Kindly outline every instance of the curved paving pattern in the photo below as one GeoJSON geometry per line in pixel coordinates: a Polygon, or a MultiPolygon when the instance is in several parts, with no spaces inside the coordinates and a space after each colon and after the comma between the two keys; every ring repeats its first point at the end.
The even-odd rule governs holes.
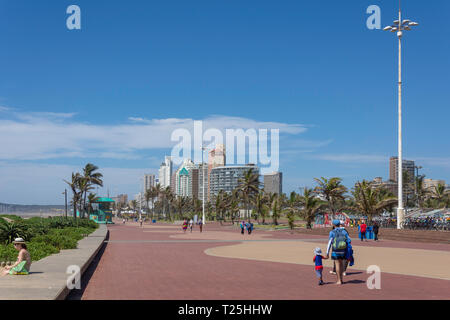
{"type": "MultiPolygon", "coordinates": [[[[344,286],[334,285],[335,277],[329,274],[329,267],[325,268],[325,286],[318,286],[313,269],[311,249],[319,244],[324,249],[327,240],[322,237],[306,237],[302,235],[280,236],[281,232],[257,232],[251,235],[242,235],[235,229],[208,224],[202,234],[197,231],[183,233],[180,226],[162,225],[151,225],[140,228],[135,224],[109,226],[110,238],[105,250],[83,294],[82,299],[150,299],[203,300],[224,299],[228,300],[245,299],[256,300],[265,299],[282,300],[305,299],[450,299],[450,281],[438,279],[389,273],[382,273],[382,290],[368,290],[365,283],[369,275],[355,268],[350,270],[344,286]],[[293,257],[291,262],[281,257],[287,253],[293,257]],[[258,252],[263,252],[264,262],[259,256],[254,259],[258,252]],[[224,256],[227,250],[229,257],[218,256],[218,252],[224,256]],[[187,240],[201,240],[201,242],[192,242],[187,240]],[[253,241],[240,242],[244,239],[253,241]]],[[[358,250],[357,263],[361,264],[366,260],[365,249],[372,256],[372,249],[381,250],[399,250],[405,253],[398,258],[420,253],[429,255],[424,261],[422,275],[431,276],[425,272],[432,272],[435,278],[438,271],[446,278],[449,273],[429,268],[440,256],[448,258],[448,252],[440,251],[419,250],[412,252],[396,248],[370,248],[365,242],[358,250]]]]}

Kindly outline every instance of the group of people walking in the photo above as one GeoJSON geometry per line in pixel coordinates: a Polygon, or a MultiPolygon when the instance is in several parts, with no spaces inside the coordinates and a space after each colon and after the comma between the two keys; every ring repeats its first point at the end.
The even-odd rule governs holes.
{"type": "MultiPolygon", "coordinates": [[[[194,220],[192,219],[189,220],[189,223],[187,219],[186,219],[183,221],[182,228],[185,233],[189,226],[189,228],[191,233],[192,233],[194,224],[194,220]]],[[[197,221],[197,223],[199,226],[200,232],[202,232],[203,226],[202,218],[197,221]]]]}
{"type": "Polygon", "coordinates": [[[240,224],[241,232],[241,234],[245,234],[245,230],[247,230],[248,234],[251,234],[254,228],[253,223],[249,222],[242,221],[240,224]]]}

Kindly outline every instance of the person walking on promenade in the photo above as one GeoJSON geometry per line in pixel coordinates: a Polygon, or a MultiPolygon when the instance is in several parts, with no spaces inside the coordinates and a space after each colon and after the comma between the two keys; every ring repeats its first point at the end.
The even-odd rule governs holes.
{"type": "Polygon", "coordinates": [[[185,233],[187,229],[188,225],[188,223],[186,219],[183,221],[183,223],[182,228],[184,232],[185,233]]]}
{"type": "Polygon", "coordinates": [[[367,226],[365,223],[365,221],[363,220],[361,225],[360,226],[361,241],[365,241],[363,239],[365,238],[367,240],[366,234],[367,226]]]}
{"type": "Polygon", "coordinates": [[[142,217],[139,221],[140,222],[140,226],[142,229],[143,222],[142,217]]]}
{"type": "Polygon", "coordinates": [[[318,246],[314,251],[315,257],[314,255],[313,261],[315,264],[315,272],[316,274],[319,279],[319,285],[323,285],[323,277],[322,272],[323,274],[323,268],[322,259],[328,259],[328,257],[326,257],[322,256],[322,252],[320,248],[318,246]]]}
{"type": "Polygon", "coordinates": [[[192,217],[189,222],[190,233],[191,232],[192,234],[193,226],[193,222],[194,224],[192,217]]]}
{"type": "Polygon", "coordinates": [[[352,242],[346,230],[342,228],[339,228],[340,224],[340,220],[333,220],[333,225],[336,227],[329,233],[329,240],[327,248],[327,258],[329,258],[330,249],[332,250],[332,254],[331,258],[336,262],[336,268],[337,280],[336,284],[340,285],[344,283],[343,278],[344,262],[348,244],[352,242]]]}
{"type": "Polygon", "coordinates": [[[244,234],[244,230],[246,225],[245,222],[246,221],[242,221],[240,225],[241,229],[241,234],[244,234]]]}
{"type": "MultiPolygon", "coordinates": [[[[346,271],[348,267],[349,263],[349,260],[347,259],[345,259],[343,263],[344,268],[343,271],[343,275],[346,276],[346,271]]],[[[336,263],[337,262],[333,261],[333,270],[329,272],[332,274],[336,274],[336,263]]],[[[340,227],[338,228],[344,229],[348,234],[348,232],[345,228],[345,223],[344,221],[340,221],[340,227]]],[[[335,226],[333,226],[333,231],[335,228],[335,226]]]]}
{"type": "Polygon", "coordinates": [[[199,224],[200,232],[202,232],[203,222],[201,218],[199,221],[199,224]]]}
{"type": "Polygon", "coordinates": [[[126,222],[125,218],[122,218],[124,219],[122,220],[124,225],[126,222]]]}
{"type": "Polygon", "coordinates": [[[378,241],[378,237],[379,227],[377,223],[378,222],[374,222],[373,228],[374,236],[374,240],[377,241],[378,241]]]}
{"type": "Polygon", "coordinates": [[[18,257],[16,263],[11,266],[7,266],[2,272],[1,276],[10,275],[28,275],[30,270],[31,264],[31,257],[27,249],[25,241],[21,238],[16,238],[13,243],[16,250],[19,251],[18,257]]]}

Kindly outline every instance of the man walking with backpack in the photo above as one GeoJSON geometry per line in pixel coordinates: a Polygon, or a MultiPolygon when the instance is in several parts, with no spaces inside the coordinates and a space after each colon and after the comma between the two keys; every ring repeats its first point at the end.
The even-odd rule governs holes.
{"type": "Polygon", "coordinates": [[[333,225],[336,227],[329,233],[329,242],[327,248],[327,257],[329,257],[330,249],[332,249],[332,253],[331,257],[336,263],[337,284],[343,284],[344,261],[346,257],[347,246],[351,241],[347,231],[343,228],[339,228],[340,224],[340,220],[333,220],[333,225]]]}

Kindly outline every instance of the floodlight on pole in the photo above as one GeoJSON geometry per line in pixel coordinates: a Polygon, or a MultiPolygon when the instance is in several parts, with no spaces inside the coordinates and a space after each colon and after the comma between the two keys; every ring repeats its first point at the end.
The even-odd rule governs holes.
{"type": "Polygon", "coordinates": [[[399,16],[398,20],[395,20],[392,26],[388,26],[382,29],[386,31],[397,32],[398,41],[399,45],[398,66],[399,77],[398,86],[398,196],[397,219],[397,229],[403,229],[403,225],[405,217],[405,211],[403,205],[403,179],[402,172],[403,174],[402,166],[403,162],[402,151],[402,66],[401,62],[402,58],[402,53],[401,40],[403,35],[403,31],[407,31],[411,30],[410,26],[416,26],[419,24],[417,22],[413,22],[410,20],[406,19],[402,21],[401,8],[401,4],[400,0],[399,1],[399,16]]]}

